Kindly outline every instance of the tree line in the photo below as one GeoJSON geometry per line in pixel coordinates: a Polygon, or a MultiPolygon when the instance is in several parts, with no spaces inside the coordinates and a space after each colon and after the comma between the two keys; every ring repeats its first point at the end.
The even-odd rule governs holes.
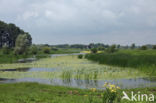
{"type": "Polygon", "coordinates": [[[10,48],[16,47],[15,46],[17,37],[20,35],[26,35],[27,37],[27,39],[29,43],[29,46],[32,42],[32,39],[30,34],[26,32],[25,32],[14,24],[12,23],[10,23],[8,24],[2,21],[0,21],[0,48],[4,47],[2,46],[6,46],[10,48]]]}
{"type": "Polygon", "coordinates": [[[8,24],[2,21],[0,21],[0,49],[5,49],[3,50],[7,51],[7,49],[14,49],[14,53],[17,54],[23,54],[26,50],[26,48],[32,44],[32,40],[31,35],[27,32],[24,31],[15,25],[16,24],[10,23],[8,24]]]}

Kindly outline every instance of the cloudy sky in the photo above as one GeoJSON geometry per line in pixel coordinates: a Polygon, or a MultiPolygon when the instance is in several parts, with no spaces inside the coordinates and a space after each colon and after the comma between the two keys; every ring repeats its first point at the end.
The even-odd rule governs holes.
{"type": "Polygon", "coordinates": [[[95,43],[99,42],[107,44],[113,44],[115,43],[125,45],[135,43],[139,45],[144,44],[156,44],[156,0],[0,0],[0,20],[4,21],[8,23],[14,23],[18,26],[31,34],[33,38],[33,43],[39,43],[58,44],[67,43],[71,44],[76,43],[82,44],[83,43],[87,44],[88,43],[95,42],[95,43]]]}

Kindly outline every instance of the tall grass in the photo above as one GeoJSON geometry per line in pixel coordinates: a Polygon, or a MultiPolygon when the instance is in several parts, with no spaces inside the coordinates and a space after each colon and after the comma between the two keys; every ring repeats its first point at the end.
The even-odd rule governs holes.
{"type": "Polygon", "coordinates": [[[156,54],[155,54],[156,51],[153,51],[154,53],[151,53],[151,50],[148,54],[147,50],[146,52],[141,52],[137,51],[133,50],[135,51],[121,51],[113,53],[109,53],[93,54],[88,54],[86,57],[87,59],[98,62],[101,64],[106,64],[116,66],[126,67],[130,67],[140,69],[145,72],[145,71],[151,75],[152,73],[155,77],[156,73],[155,71],[156,67],[156,54]]]}

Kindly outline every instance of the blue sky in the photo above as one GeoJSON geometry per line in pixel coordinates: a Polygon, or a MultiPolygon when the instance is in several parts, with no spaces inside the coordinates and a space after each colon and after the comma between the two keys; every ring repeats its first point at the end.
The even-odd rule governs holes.
{"type": "Polygon", "coordinates": [[[107,44],[119,44],[126,45],[130,44],[135,43],[139,45],[146,44],[156,44],[156,0],[0,0],[0,19],[8,23],[14,23],[18,26],[31,34],[33,38],[33,43],[37,43],[39,44],[43,43],[54,44],[61,44],[65,43],[74,44],[78,43],[79,44],[86,44],[94,42],[97,43],[99,42],[107,44]]]}

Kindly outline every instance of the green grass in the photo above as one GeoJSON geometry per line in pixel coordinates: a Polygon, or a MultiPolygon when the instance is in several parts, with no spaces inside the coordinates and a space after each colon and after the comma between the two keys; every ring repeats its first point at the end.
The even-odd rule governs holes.
{"type": "Polygon", "coordinates": [[[116,66],[125,67],[130,67],[135,68],[141,71],[145,72],[150,75],[155,76],[156,76],[156,70],[155,72],[156,66],[156,51],[154,50],[120,50],[117,52],[113,53],[109,53],[93,54],[88,54],[86,57],[87,59],[95,61],[101,63],[99,64],[104,64],[116,66]]]}
{"type": "Polygon", "coordinates": [[[18,61],[18,59],[20,59],[32,57],[32,55],[21,55],[7,54],[8,55],[4,54],[0,54],[0,64],[7,63],[14,63],[18,61]]]}
{"type": "Polygon", "coordinates": [[[65,54],[76,53],[80,53],[81,49],[65,49],[59,48],[59,49],[54,51],[53,49],[51,52],[51,54],[65,54]]]}
{"type": "MultiPolygon", "coordinates": [[[[34,57],[34,55],[30,53],[29,53],[26,55],[15,55],[13,54],[13,50],[10,49],[9,52],[9,54],[4,54],[2,49],[0,49],[0,64],[9,63],[14,63],[18,61],[18,59],[29,58],[34,57]]],[[[76,53],[80,53],[81,50],[79,49],[59,49],[57,50],[52,50],[51,49],[50,54],[46,54],[41,51],[40,51],[35,55],[37,59],[45,58],[50,57],[51,54],[65,54],[76,53]]]]}
{"type": "MultiPolygon", "coordinates": [[[[101,93],[104,91],[99,90],[92,94],[92,102],[89,102],[89,97],[91,93],[91,91],[89,90],[80,89],[64,87],[56,86],[45,85],[36,83],[16,83],[12,84],[0,84],[0,103],[102,103],[101,93]],[[89,96],[84,96],[87,95],[89,96]]],[[[129,93],[132,91],[136,92],[141,91],[141,93],[148,93],[146,94],[152,93],[156,95],[156,88],[145,88],[141,89],[131,89],[129,90],[125,89],[124,91],[128,93],[129,93]]],[[[118,93],[119,98],[120,97],[122,96],[122,91],[124,90],[120,90],[118,93]]],[[[120,101],[120,103],[134,103],[136,102],[120,101]]],[[[145,102],[138,102],[141,103],[147,103],[145,102]]],[[[137,101],[136,103],[138,103],[137,101]]]]}

